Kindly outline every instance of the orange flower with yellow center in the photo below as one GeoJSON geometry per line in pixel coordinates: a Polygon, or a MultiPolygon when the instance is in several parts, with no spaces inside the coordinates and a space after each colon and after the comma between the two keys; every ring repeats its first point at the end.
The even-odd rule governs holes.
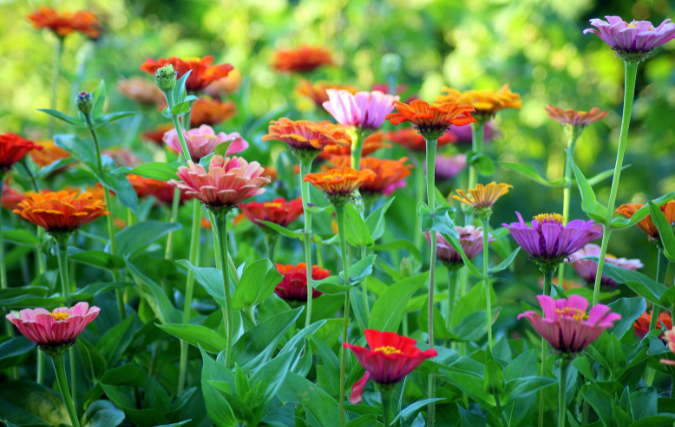
{"type": "MultiPolygon", "coordinates": [[[[658,229],[652,220],[651,215],[649,215],[637,223],[636,225],[647,234],[649,240],[652,241],[660,242],[660,235],[658,229]]],[[[625,217],[630,219],[638,210],[644,206],[643,204],[623,204],[616,209],[615,212],[625,217]]],[[[675,201],[671,200],[660,207],[660,208],[669,224],[673,224],[675,221],[675,201]]]]}
{"type": "Polygon", "coordinates": [[[237,111],[235,103],[230,101],[222,102],[207,97],[203,97],[195,101],[192,107],[191,116],[191,127],[196,128],[205,125],[213,126],[223,122],[235,116],[237,111]]]}
{"type": "Polygon", "coordinates": [[[548,105],[545,109],[547,112],[550,118],[564,125],[568,125],[584,127],[592,123],[598,122],[606,117],[608,113],[607,111],[603,111],[597,107],[592,108],[589,112],[579,111],[571,109],[565,110],[548,105]]]}
{"type": "Polygon", "coordinates": [[[443,135],[448,129],[450,125],[462,126],[476,121],[470,114],[475,111],[472,106],[449,102],[438,102],[431,104],[421,100],[414,100],[409,105],[398,101],[395,103],[398,113],[390,113],[386,117],[392,124],[397,125],[404,122],[411,122],[414,128],[426,139],[437,139],[443,135]]]}
{"type": "Polygon", "coordinates": [[[469,189],[469,196],[462,190],[456,190],[457,194],[452,197],[467,205],[471,206],[475,209],[482,209],[492,207],[500,197],[508,193],[509,188],[513,188],[512,186],[504,183],[497,184],[495,181],[485,186],[482,184],[477,184],[475,189],[469,189]]]}
{"type": "Polygon", "coordinates": [[[32,159],[39,167],[43,167],[61,159],[72,157],[67,151],[62,148],[57,146],[52,140],[45,140],[36,142],[37,147],[29,152],[32,159]]]}
{"type": "Polygon", "coordinates": [[[307,174],[303,180],[309,182],[317,188],[325,193],[333,203],[344,203],[344,199],[348,197],[363,184],[376,179],[375,173],[370,170],[365,170],[357,171],[349,167],[337,169],[333,169],[329,171],[320,173],[313,173],[307,174]]]}
{"type": "Polygon", "coordinates": [[[511,91],[508,84],[502,87],[499,91],[489,90],[470,90],[462,92],[445,86],[442,90],[443,94],[437,97],[437,102],[451,102],[469,105],[475,109],[475,115],[482,120],[487,120],[499,111],[507,108],[518,109],[522,108],[522,101],[520,95],[511,91]]]}
{"type": "Polygon", "coordinates": [[[351,147],[351,138],[342,126],[333,124],[328,122],[315,123],[303,120],[297,121],[293,121],[287,118],[282,118],[277,121],[271,121],[267,135],[263,136],[261,140],[268,141],[272,140],[286,142],[290,147],[296,157],[301,156],[305,153],[314,157],[325,147],[332,145],[351,147]]]}
{"type": "Polygon", "coordinates": [[[62,38],[75,32],[79,32],[88,37],[95,39],[100,36],[100,24],[97,17],[93,12],[85,11],[79,11],[74,13],[68,12],[60,12],[46,6],[41,6],[38,10],[28,15],[28,19],[33,22],[34,29],[48,29],[58,36],[62,38]]]}
{"type": "Polygon", "coordinates": [[[14,212],[29,221],[43,228],[50,233],[69,233],[103,215],[109,215],[104,202],[95,198],[88,192],[83,193],[64,191],[54,192],[28,193],[26,199],[19,203],[18,208],[14,212]]]}
{"type": "Polygon", "coordinates": [[[191,91],[200,91],[215,81],[228,76],[233,67],[229,64],[211,65],[214,59],[212,56],[206,56],[202,58],[195,58],[181,59],[176,57],[166,58],[162,58],[158,60],[152,59],[148,59],[141,65],[141,70],[152,75],[160,68],[171,64],[177,73],[177,78],[180,78],[189,71],[192,71],[186,81],[186,90],[191,91]]]}
{"type": "MultiPolygon", "coordinates": [[[[396,160],[381,159],[374,157],[365,157],[361,159],[360,170],[370,170],[376,175],[373,179],[363,183],[358,190],[365,196],[370,195],[374,196],[387,195],[396,188],[400,187],[399,183],[411,173],[412,166],[405,164],[407,157],[396,160]]],[[[338,168],[343,168],[349,165],[351,161],[350,156],[339,156],[330,160],[338,168]]]]}
{"type": "MultiPolygon", "coordinates": [[[[377,131],[366,138],[363,143],[362,152],[362,156],[367,156],[382,148],[391,148],[391,144],[384,143],[386,137],[386,133],[382,131],[377,131]]],[[[351,156],[351,144],[348,146],[339,146],[335,145],[331,146],[326,146],[317,158],[330,160],[333,156],[351,156]]]]}
{"type": "Polygon", "coordinates": [[[310,72],[322,66],[333,64],[331,53],[326,49],[322,47],[301,46],[295,49],[282,49],[275,52],[272,65],[275,70],[288,73],[305,73],[310,72]]]}
{"type": "Polygon", "coordinates": [[[343,85],[324,82],[319,82],[315,83],[301,78],[300,82],[296,88],[296,92],[300,95],[312,100],[319,109],[323,109],[323,103],[329,101],[329,97],[326,91],[327,89],[344,90],[354,94],[359,90],[351,85],[343,85]]]}

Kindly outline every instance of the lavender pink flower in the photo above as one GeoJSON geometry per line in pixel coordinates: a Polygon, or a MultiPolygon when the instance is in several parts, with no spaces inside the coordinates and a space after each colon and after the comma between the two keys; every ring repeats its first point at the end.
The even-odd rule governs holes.
{"type": "MultiPolygon", "coordinates": [[[[591,257],[600,257],[601,249],[598,245],[593,244],[589,244],[577,251],[569,257],[568,263],[572,266],[580,277],[588,284],[594,284],[596,278],[598,265],[595,261],[582,258],[591,257]]],[[[644,266],[639,259],[616,258],[606,253],[605,259],[605,263],[629,270],[636,270],[644,266]]],[[[619,285],[617,282],[602,274],[601,281],[601,285],[607,287],[613,288],[619,285]]]]}
{"type": "Polygon", "coordinates": [[[437,179],[444,180],[451,180],[462,171],[466,168],[467,164],[466,158],[466,154],[450,155],[445,155],[439,154],[436,158],[435,174],[437,179]]]}
{"type": "MultiPolygon", "coordinates": [[[[189,153],[193,161],[197,162],[202,158],[215,152],[215,147],[220,144],[227,141],[232,141],[228,148],[226,155],[232,155],[240,152],[244,150],[249,146],[248,142],[241,137],[239,133],[234,132],[230,134],[222,132],[216,134],[214,130],[208,125],[203,125],[198,128],[183,132],[189,153]]],[[[163,137],[164,142],[179,153],[183,152],[176,129],[175,128],[166,132],[163,137]]]]}
{"type": "MultiPolygon", "coordinates": [[[[468,259],[473,259],[483,251],[483,232],[481,227],[477,228],[471,225],[464,227],[456,227],[458,233],[460,237],[459,241],[462,248],[468,259]]],[[[460,255],[440,233],[437,233],[436,251],[438,259],[450,268],[458,268],[463,265],[463,261],[460,255]]],[[[424,233],[428,243],[431,244],[431,232],[424,233]]],[[[489,235],[489,242],[495,241],[490,234],[489,235]]]]}
{"type": "Polygon", "coordinates": [[[617,16],[606,16],[607,21],[600,19],[591,19],[590,24],[598,29],[589,28],[583,31],[584,34],[593,33],[599,36],[603,41],[611,46],[614,50],[619,51],[633,53],[647,53],[659,46],[664,44],[675,37],[675,24],[671,23],[671,19],[666,19],[655,29],[650,21],[633,21],[629,24],[617,16]]]}
{"type": "Polygon", "coordinates": [[[345,90],[327,89],[329,100],[323,103],[324,108],[333,116],[338,123],[346,127],[354,127],[365,129],[375,130],[379,128],[385,120],[386,115],[392,112],[394,108],[394,102],[398,100],[399,96],[391,96],[378,91],[370,92],[359,92],[354,95],[350,92],[345,90]]]}
{"type": "Polygon", "coordinates": [[[538,295],[537,297],[544,313],[544,318],[536,311],[528,311],[519,315],[517,319],[527,318],[535,329],[555,350],[565,353],[577,353],[582,351],[601,335],[603,331],[614,326],[613,322],[620,320],[622,316],[617,313],[610,313],[611,308],[602,304],[597,304],[587,313],[589,302],[581,296],[573,295],[568,299],[560,299],[556,300],[550,296],[538,295]]]}

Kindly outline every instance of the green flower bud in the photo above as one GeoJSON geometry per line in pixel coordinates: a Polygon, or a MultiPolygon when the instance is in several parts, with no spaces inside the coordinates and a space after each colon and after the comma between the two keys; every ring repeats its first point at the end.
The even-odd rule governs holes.
{"type": "Polygon", "coordinates": [[[77,95],[76,101],[77,109],[85,115],[91,113],[93,106],[93,102],[94,100],[92,95],[89,92],[83,91],[77,95]]]}
{"type": "Polygon", "coordinates": [[[170,64],[166,66],[159,68],[155,73],[155,78],[157,86],[163,91],[166,92],[173,90],[176,84],[177,75],[177,71],[174,70],[173,65],[170,64]]]}
{"type": "Polygon", "coordinates": [[[402,60],[400,55],[392,53],[388,53],[383,55],[381,61],[381,68],[382,72],[386,75],[392,75],[394,76],[399,74],[401,70],[402,66],[402,60]]]}
{"type": "Polygon", "coordinates": [[[493,359],[488,359],[486,362],[484,372],[484,391],[491,395],[497,395],[504,391],[505,387],[505,379],[503,375],[501,365],[493,359]]]}
{"type": "Polygon", "coordinates": [[[400,271],[403,276],[408,277],[412,277],[414,273],[412,262],[409,258],[402,258],[400,262],[400,271]]]}

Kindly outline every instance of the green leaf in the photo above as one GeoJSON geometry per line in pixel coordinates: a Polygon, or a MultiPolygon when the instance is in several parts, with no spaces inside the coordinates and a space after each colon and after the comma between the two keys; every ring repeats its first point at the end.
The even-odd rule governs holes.
{"type": "Polygon", "coordinates": [[[567,152],[568,160],[572,166],[582,198],[582,210],[592,219],[601,224],[607,224],[607,208],[601,204],[597,202],[595,193],[583,174],[574,162],[571,153],[567,152]]]}
{"type": "Polygon", "coordinates": [[[183,227],[179,222],[165,222],[154,220],[147,220],[125,228],[116,234],[117,251],[117,255],[121,257],[125,257],[133,255],[133,254],[171,232],[179,230],[183,227]]]}
{"type": "Polygon", "coordinates": [[[525,396],[526,395],[549,387],[558,383],[558,379],[536,376],[530,376],[528,377],[523,377],[512,379],[506,382],[506,387],[504,392],[504,396],[508,396],[508,401],[525,396]]]}
{"type": "MultiPolygon", "coordinates": [[[[433,304],[433,322],[434,338],[444,340],[448,340],[455,337],[447,328],[445,324],[445,320],[437,306],[433,304]]],[[[429,298],[427,295],[425,306],[419,311],[418,318],[418,323],[420,330],[424,333],[428,333],[428,306],[429,298]]]]}
{"type": "Polygon", "coordinates": [[[391,425],[396,425],[397,421],[401,420],[405,420],[412,416],[417,410],[422,408],[433,402],[438,402],[446,399],[443,398],[430,398],[417,401],[412,403],[402,410],[398,414],[391,423],[391,425]]]}
{"type": "MultiPolygon", "coordinates": [[[[658,305],[662,305],[660,299],[667,288],[662,284],[655,281],[643,274],[636,271],[626,269],[605,263],[603,270],[603,274],[621,284],[625,284],[638,294],[649,301],[658,305]]],[[[584,259],[591,259],[597,263],[599,261],[598,257],[587,257],[584,259]]]]}
{"type": "Polygon", "coordinates": [[[638,420],[629,425],[629,427],[660,427],[671,426],[675,421],[675,414],[665,413],[660,413],[662,414],[655,415],[638,420]]]}
{"type": "MultiPolygon", "coordinates": [[[[650,210],[648,203],[639,209],[634,213],[630,219],[622,216],[619,216],[613,219],[610,226],[614,229],[620,229],[628,227],[636,224],[643,219],[650,215],[650,210]]],[[[672,192],[652,201],[655,206],[660,207],[669,201],[675,198],[675,192],[672,192]]]]}
{"type": "Polygon", "coordinates": [[[11,230],[2,230],[2,236],[3,240],[17,245],[32,246],[37,246],[41,245],[41,242],[35,234],[31,231],[27,229],[15,229],[11,230]]]}
{"type": "Polygon", "coordinates": [[[138,286],[138,290],[151,308],[161,323],[166,324],[177,323],[181,323],[181,316],[179,311],[175,309],[166,294],[159,285],[143,274],[126,258],[127,269],[138,286]]]}
{"type": "Polygon", "coordinates": [[[226,156],[227,155],[227,151],[229,147],[234,140],[234,138],[229,140],[228,140],[221,143],[216,146],[215,149],[214,154],[222,156],[226,156]]]}
{"type": "Polygon", "coordinates": [[[28,381],[5,381],[0,389],[0,417],[11,420],[15,424],[22,426],[57,426],[61,424],[70,425],[71,423],[60,393],[36,383],[28,381]]]}
{"type": "Polygon", "coordinates": [[[82,365],[86,373],[91,375],[90,380],[95,383],[105,374],[108,368],[108,364],[105,359],[96,348],[96,347],[81,336],[77,338],[76,345],[81,357],[82,365]]]}
{"type": "Polygon", "coordinates": [[[391,197],[380,207],[371,213],[366,220],[366,224],[369,230],[372,240],[374,241],[380,238],[384,233],[386,225],[385,216],[388,209],[389,209],[395,198],[396,197],[391,197]]]}
{"type": "Polygon", "coordinates": [[[484,154],[469,152],[467,155],[467,165],[473,165],[478,173],[484,176],[489,176],[493,174],[495,170],[494,164],[491,158],[484,154]]]}
{"type": "Polygon", "coordinates": [[[363,218],[352,204],[347,204],[345,207],[346,216],[345,225],[346,230],[344,230],[347,240],[351,246],[358,247],[371,247],[374,243],[367,225],[363,218]]]}
{"type": "Polygon", "coordinates": [[[258,223],[262,224],[268,227],[282,235],[287,237],[296,239],[301,237],[305,234],[300,231],[291,231],[284,227],[271,222],[266,221],[262,220],[259,220],[258,223]]]}
{"type": "Polygon", "coordinates": [[[125,267],[124,259],[103,251],[85,251],[87,252],[69,253],[70,260],[95,267],[108,270],[118,270],[125,267]]]}
{"type": "Polygon", "coordinates": [[[94,128],[97,128],[109,123],[131,116],[141,114],[145,114],[140,111],[122,111],[120,112],[116,112],[108,114],[103,116],[98,119],[94,120],[94,128]]]}
{"type": "Polygon", "coordinates": [[[413,294],[428,281],[428,273],[424,273],[398,282],[392,285],[382,294],[378,298],[372,309],[369,321],[369,328],[381,331],[397,331],[409,301],[413,294]]]}
{"type": "Polygon", "coordinates": [[[173,336],[197,347],[202,347],[206,352],[217,354],[226,348],[226,339],[216,332],[204,326],[191,324],[167,324],[165,325],[156,325],[162,330],[173,336]]]}
{"type": "Polygon", "coordinates": [[[115,366],[127,348],[131,343],[134,337],[134,329],[132,325],[137,316],[133,314],[123,321],[107,331],[101,338],[96,345],[96,349],[105,359],[108,366],[115,366]]]}
{"type": "Polygon", "coordinates": [[[168,181],[172,179],[178,179],[176,173],[178,169],[164,162],[152,162],[143,164],[129,171],[128,174],[132,174],[147,178],[163,181],[168,181]]]}
{"type": "Polygon", "coordinates": [[[489,269],[489,272],[492,274],[502,271],[509,267],[511,264],[515,259],[521,248],[519,247],[514,250],[514,251],[510,253],[508,257],[504,259],[501,263],[496,266],[489,269]]]}
{"type": "Polygon", "coordinates": [[[498,164],[508,169],[510,169],[523,175],[543,185],[551,187],[559,187],[565,184],[565,177],[550,181],[541,176],[537,170],[533,167],[528,165],[516,163],[504,162],[498,162],[498,164]]]}
{"type": "Polygon", "coordinates": [[[232,306],[233,310],[240,310],[249,307],[254,307],[264,300],[270,297],[274,292],[275,286],[282,281],[283,277],[276,269],[276,267],[268,259],[261,259],[247,265],[244,270],[243,274],[232,299],[232,306]]]}
{"type": "Polygon", "coordinates": [[[38,297],[28,294],[26,295],[20,295],[12,298],[0,299],[0,307],[11,309],[19,309],[39,307],[46,308],[56,308],[65,304],[65,298],[59,294],[49,297],[38,297]]]}
{"type": "Polygon", "coordinates": [[[421,252],[414,243],[408,240],[402,240],[397,240],[383,244],[373,246],[371,249],[374,251],[382,251],[399,250],[404,249],[410,253],[415,259],[421,262],[422,260],[421,252]]]}
{"type": "Polygon", "coordinates": [[[38,109],[36,110],[45,113],[71,125],[79,127],[84,127],[85,125],[84,121],[76,117],[69,116],[59,111],[51,109],[38,109]]]}
{"type": "Polygon", "coordinates": [[[71,299],[90,300],[96,296],[107,291],[117,289],[122,289],[126,287],[133,286],[133,284],[128,282],[97,282],[86,285],[83,289],[78,289],[76,293],[71,294],[71,299]]]}
{"type": "Polygon", "coordinates": [[[184,102],[186,97],[187,93],[185,85],[188,78],[192,71],[190,70],[187,72],[177,80],[176,84],[173,90],[173,95],[172,100],[176,103],[184,102]]]}
{"type": "Polygon", "coordinates": [[[78,160],[73,157],[66,157],[57,160],[39,169],[39,170],[35,175],[35,179],[42,179],[47,177],[54,172],[70,164],[74,163],[78,160]]]}
{"type": "Polygon", "coordinates": [[[135,191],[129,182],[128,179],[124,173],[118,173],[107,171],[107,170],[102,173],[98,173],[94,168],[92,171],[102,185],[114,192],[121,204],[135,212],[138,206],[138,198],[135,191]]]}
{"type": "MultiPolygon", "coordinates": [[[[614,170],[613,168],[602,172],[589,179],[588,178],[588,183],[592,186],[593,186],[614,175],[614,170]]],[[[622,171],[627,168],[631,166],[629,165],[625,165],[622,167],[622,171]]]]}
{"type": "Polygon", "coordinates": [[[613,333],[620,339],[628,332],[633,330],[633,322],[639,318],[646,310],[646,303],[644,299],[635,297],[637,298],[622,298],[611,303],[609,305],[613,312],[621,314],[622,318],[613,328],[608,330],[609,333],[613,333]]]}
{"type": "Polygon", "coordinates": [[[25,359],[23,356],[26,355],[35,348],[35,344],[23,336],[17,336],[0,343],[0,369],[4,369],[11,366],[15,366],[25,359]]]}
{"type": "Polygon", "coordinates": [[[92,403],[88,406],[86,411],[81,420],[82,427],[115,427],[121,424],[125,418],[124,412],[119,409],[111,402],[107,400],[100,400],[92,403]]]}
{"type": "Polygon", "coordinates": [[[106,92],[105,83],[102,79],[96,89],[92,92],[92,96],[94,100],[91,115],[95,120],[103,115],[103,109],[106,99],[106,92]]]}
{"type": "Polygon", "coordinates": [[[282,402],[289,403],[297,403],[302,405],[305,410],[314,418],[321,427],[339,427],[339,405],[329,394],[312,382],[292,372],[289,372],[277,395],[282,402]]]}
{"type": "Polygon", "coordinates": [[[669,223],[664,214],[651,200],[648,204],[650,212],[650,215],[659,232],[660,239],[664,249],[664,254],[671,262],[675,261],[675,236],[673,233],[672,224],[669,223]]]}
{"type": "Polygon", "coordinates": [[[586,384],[581,388],[580,393],[594,410],[604,425],[608,427],[611,426],[612,414],[612,405],[611,407],[612,397],[597,386],[592,384],[586,384]]]}
{"type": "MultiPolygon", "coordinates": [[[[360,283],[373,273],[373,268],[377,255],[371,254],[360,260],[355,263],[349,267],[349,281],[348,285],[353,286],[360,283]]],[[[340,279],[344,284],[344,273],[342,270],[339,274],[340,279]]]]}
{"type": "MultiPolygon", "coordinates": [[[[187,260],[178,260],[176,263],[192,271],[198,283],[202,285],[206,291],[222,308],[226,306],[225,295],[221,270],[211,267],[196,267],[187,260]]],[[[233,280],[230,280],[230,290],[232,295],[236,292],[236,288],[234,286],[233,280]]]]}
{"type": "Polygon", "coordinates": [[[97,168],[97,158],[93,143],[87,143],[82,139],[75,135],[60,135],[54,135],[54,141],[57,146],[65,150],[78,160],[85,164],[91,171],[95,171],[97,168]]]}
{"type": "Polygon", "coordinates": [[[171,115],[182,115],[187,113],[190,112],[190,102],[189,102],[183,101],[185,102],[180,102],[174,105],[170,110],[171,115]]]}
{"type": "Polygon", "coordinates": [[[272,400],[275,396],[285,380],[290,370],[291,363],[294,358],[292,353],[279,354],[279,355],[266,363],[251,376],[250,383],[253,388],[260,383],[260,389],[255,395],[254,403],[257,408],[264,409],[272,400]]]}
{"type": "Polygon", "coordinates": [[[215,425],[219,427],[236,427],[237,421],[229,404],[225,398],[211,383],[213,381],[225,381],[229,383],[234,387],[234,376],[230,369],[219,363],[206,354],[204,350],[200,348],[203,362],[201,381],[202,390],[208,416],[215,425]]]}

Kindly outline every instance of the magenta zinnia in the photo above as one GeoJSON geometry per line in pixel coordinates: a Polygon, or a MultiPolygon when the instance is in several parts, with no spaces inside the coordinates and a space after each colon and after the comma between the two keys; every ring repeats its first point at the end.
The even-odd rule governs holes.
{"type": "Polygon", "coordinates": [[[664,20],[656,29],[650,21],[633,21],[629,24],[620,17],[616,16],[606,16],[607,21],[595,18],[590,20],[590,24],[598,29],[589,28],[583,31],[584,34],[593,33],[599,36],[603,41],[611,46],[615,50],[617,55],[623,59],[636,58],[643,58],[656,47],[664,44],[675,37],[675,26],[670,19],[664,20]]]}

